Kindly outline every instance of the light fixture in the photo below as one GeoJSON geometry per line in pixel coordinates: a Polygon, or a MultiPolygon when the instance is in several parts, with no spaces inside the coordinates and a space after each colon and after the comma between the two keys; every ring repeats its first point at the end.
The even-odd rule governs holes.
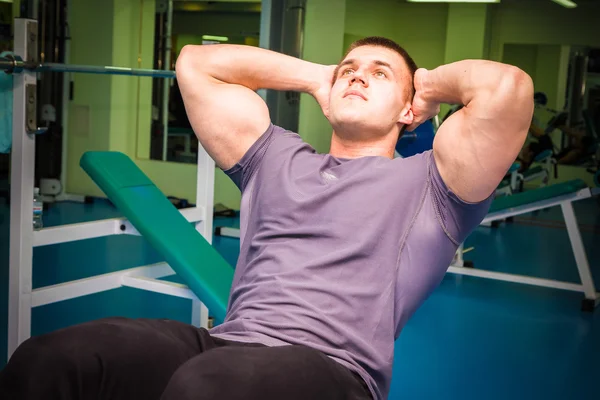
{"type": "Polygon", "coordinates": [[[216,41],[221,41],[225,42],[228,41],[228,37],[220,36],[207,35],[203,35],[202,38],[203,40],[216,41]]]}
{"type": "Polygon", "coordinates": [[[501,0],[406,0],[407,2],[432,3],[500,3],[501,0]]]}
{"type": "Polygon", "coordinates": [[[574,1],[568,0],[551,0],[554,2],[567,8],[573,8],[577,7],[577,5],[574,1]]]}

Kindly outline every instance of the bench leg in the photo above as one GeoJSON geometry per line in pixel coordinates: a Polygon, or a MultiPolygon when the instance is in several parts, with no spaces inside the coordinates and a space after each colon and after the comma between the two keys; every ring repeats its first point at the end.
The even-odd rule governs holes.
{"type": "Polygon", "coordinates": [[[206,306],[201,302],[197,300],[192,300],[192,312],[191,325],[198,327],[209,328],[208,319],[208,310],[206,306]]]}
{"type": "Polygon", "coordinates": [[[595,288],[588,261],[585,251],[575,215],[571,202],[563,202],[561,206],[565,221],[569,237],[579,273],[585,297],[585,298],[582,308],[586,311],[597,306],[600,300],[595,288]],[[594,307],[590,307],[592,301],[594,307]]]}

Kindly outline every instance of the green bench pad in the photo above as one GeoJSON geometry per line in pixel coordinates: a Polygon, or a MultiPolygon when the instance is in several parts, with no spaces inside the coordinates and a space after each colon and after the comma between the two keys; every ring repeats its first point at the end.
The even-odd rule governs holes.
{"type": "Polygon", "coordinates": [[[552,185],[511,195],[509,196],[499,197],[493,201],[489,211],[490,213],[537,202],[576,192],[587,187],[584,181],[578,179],[552,185]]]}
{"type": "Polygon", "coordinates": [[[80,165],[114,204],[150,244],[163,256],[165,260],[202,302],[206,305],[217,322],[222,322],[225,317],[228,299],[234,272],[233,268],[185,218],[132,160],[122,153],[116,152],[86,152],[80,160],[80,165]]]}

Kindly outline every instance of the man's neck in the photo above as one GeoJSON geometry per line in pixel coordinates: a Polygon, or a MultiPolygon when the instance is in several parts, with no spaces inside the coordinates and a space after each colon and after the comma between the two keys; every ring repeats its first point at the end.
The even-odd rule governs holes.
{"type": "Polygon", "coordinates": [[[377,139],[351,140],[340,137],[334,131],[332,137],[330,149],[329,153],[334,157],[351,159],[369,156],[379,156],[386,157],[391,159],[394,158],[395,142],[390,141],[390,136],[385,136],[377,139]]]}

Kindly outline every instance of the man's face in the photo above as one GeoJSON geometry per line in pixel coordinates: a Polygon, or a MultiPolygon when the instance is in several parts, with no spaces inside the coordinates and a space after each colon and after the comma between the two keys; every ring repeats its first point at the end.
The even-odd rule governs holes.
{"type": "Polygon", "coordinates": [[[360,46],[350,52],[340,64],[338,68],[330,95],[329,114],[329,119],[336,132],[366,132],[386,135],[402,119],[402,115],[411,107],[408,101],[406,88],[412,83],[408,68],[400,55],[393,50],[377,46],[360,46]]]}

